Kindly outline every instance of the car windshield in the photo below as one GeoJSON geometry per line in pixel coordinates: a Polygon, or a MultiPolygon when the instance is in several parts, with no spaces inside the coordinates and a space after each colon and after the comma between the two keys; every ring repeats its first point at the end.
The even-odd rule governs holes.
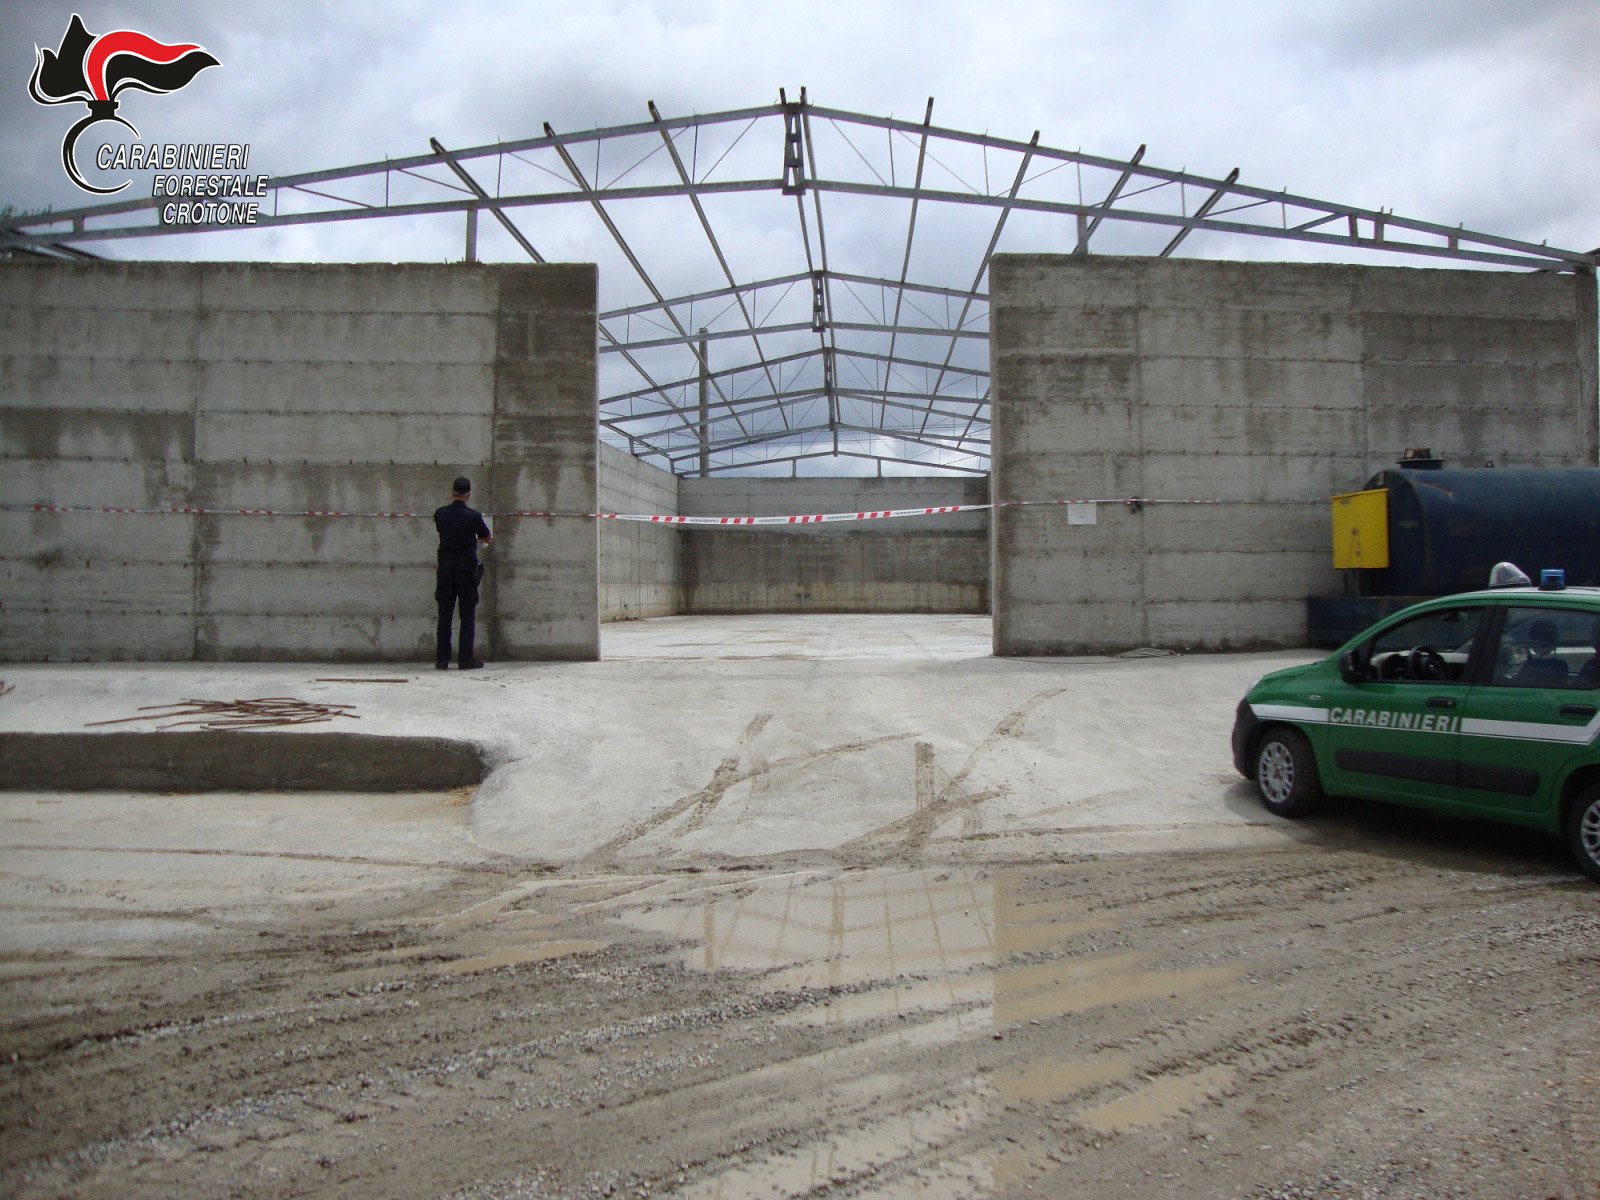
{"type": "Polygon", "coordinates": [[[1482,605],[1430,611],[1408,619],[1381,632],[1371,643],[1365,657],[1366,678],[1396,681],[1424,681],[1457,680],[1462,678],[1482,621],[1482,605]]]}

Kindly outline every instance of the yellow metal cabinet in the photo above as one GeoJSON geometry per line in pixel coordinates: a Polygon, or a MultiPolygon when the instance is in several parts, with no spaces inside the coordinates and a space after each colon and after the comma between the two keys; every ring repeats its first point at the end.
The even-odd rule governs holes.
{"type": "Polygon", "coordinates": [[[1333,558],[1335,569],[1365,568],[1370,569],[1389,567],[1387,489],[1373,489],[1338,495],[1332,498],[1333,558]]]}

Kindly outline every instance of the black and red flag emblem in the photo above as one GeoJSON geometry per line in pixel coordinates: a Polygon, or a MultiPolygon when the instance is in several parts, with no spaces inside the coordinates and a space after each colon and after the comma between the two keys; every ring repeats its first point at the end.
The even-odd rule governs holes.
{"type": "Polygon", "coordinates": [[[205,67],[220,65],[219,61],[197,44],[165,44],[134,30],[119,30],[96,36],[89,33],[75,13],[57,51],[36,48],[36,66],[29,83],[29,95],[39,104],[86,103],[90,114],[72,127],[63,140],[62,159],[67,175],[83,190],[103,194],[118,192],[129,184],[106,188],[93,186],[81,177],[72,154],[76,140],[89,126],[102,121],[114,121],[139,134],[135,126],[117,114],[118,94],[131,88],[164,95],[183,88],[205,67]]]}

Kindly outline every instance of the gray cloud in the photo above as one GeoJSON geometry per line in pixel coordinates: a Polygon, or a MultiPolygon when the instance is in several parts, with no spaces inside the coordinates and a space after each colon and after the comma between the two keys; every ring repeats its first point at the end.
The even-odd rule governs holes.
{"type": "MultiPolygon", "coordinates": [[[[1046,142],[1120,157],[1149,142],[1148,161],[1219,176],[1237,164],[1246,181],[1579,248],[1600,240],[1591,200],[1600,185],[1600,88],[1589,60],[1600,36],[1600,9],[1589,0],[1336,0],[1270,7],[1242,0],[1109,6],[1082,0],[972,4],[824,0],[802,7],[750,3],[597,2],[319,5],[292,2],[220,6],[181,0],[78,5],[92,31],[130,25],[167,40],[201,41],[225,64],[171,97],[130,96],[125,109],[149,138],[249,140],[254,168],[281,173],[423,152],[431,135],[454,147],[537,134],[546,119],[563,131],[644,119],[647,98],[669,113],[757,105],[805,84],[818,104],[919,118],[927,95],[936,95],[935,122],[1025,139],[1037,127],[1046,142]]],[[[83,203],[58,168],[64,112],[32,105],[24,91],[35,42],[54,45],[74,5],[20,0],[0,34],[0,106],[1,202],[24,208],[83,203]]],[[[430,258],[459,254],[459,232],[441,223],[384,222],[254,235],[236,243],[202,238],[124,244],[113,253],[233,256],[238,244],[271,256],[430,258]]],[[[899,214],[855,217],[839,206],[837,242],[877,262],[894,260],[899,214]]],[[[735,219],[725,235],[751,257],[794,238],[789,211],[735,219]]],[[[646,251],[669,275],[694,239],[637,221],[646,251]]],[[[561,250],[600,256],[593,231],[550,216],[540,220],[561,250]]],[[[1282,246],[1250,245],[1229,251],[1276,257],[1282,246]]]]}

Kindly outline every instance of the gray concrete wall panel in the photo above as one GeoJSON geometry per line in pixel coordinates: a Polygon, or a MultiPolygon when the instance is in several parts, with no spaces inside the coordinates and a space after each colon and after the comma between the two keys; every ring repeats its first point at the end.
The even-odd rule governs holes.
{"type": "MultiPolygon", "coordinates": [[[[766,516],[871,511],[987,503],[987,485],[983,479],[943,476],[873,478],[853,477],[794,478],[744,477],[683,478],[679,482],[679,511],[684,515],[707,516],[736,515],[766,516]]],[[[987,532],[987,512],[921,517],[896,518],[892,526],[842,523],[806,527],[807,532],[824,537],[842,537],[861,532],[987,532]]]]}
{"type": "MultiPolygon", "coordinates": [[[[672,527],[634,522],[602,521],[600,531],[601,621],[615,621],[676,614],[680,605],[677,531],[672,527]]],[[[678,511],[678,479],[671,472],[652,466],[610,445],[599,445],[599,510],[606,512],[677,515],[678,511]]]]}
{"type": "MultiPolygon", "coordinates": [[[[449,481],[463,471],[477,479],[476,506],[590,512],[595,508],[595,274],[591,266],[10,263],[0,266],[0,492],[10,501],[92,506],[241,508],[427,513],[448,499],[449,481]]],[[[432,655],[434,536],[430,521],[368,518],[5,514],[0,552],[0,656],[15,659],[424,660],[432,655]]],[[[588,519],[526,522],[501,521],[479,617],[480,647],[499,657],[597,658],[597,538],[588,519]]]]}
{"type": "Polygon", "coordinates": [[[483,398],[492,393],[493,365],[487,361],[475,363],[439,363],[257,362],[202,362],[197,385],[209,412],[219,414],[235,411],[343,414],[349,412],[483,416],[483,398]]]}
{"type": "Polygon", "coordinates": [[[183,559],[168,562],[110,557],[101,559],[86,558],[80,559],[12,560],[0,565],[0,586],[10,603],[25,604],[30,596],[59,595],[63,603],[112,620],[148,611],[171,614],[192,611],[194,595],[183,559]]]}
{"type": "Polygon", "coordinates": [[[183,565],[192,553],[198,517],[176,514],[150,520],[137,539],[130,538],[126,519],[117,515],[89,515],[44,513],[0,512],[0,545],[6,548],[4,562],[34,562],[41,565],[82,560],[144,561],[183,565]]]}
{"type": "Polygon", "coordinates": [[[1574,304],[1576,313],[1575,330],[1575,356],[1577,364],[1577,393],[1581,397],[1584,441],[1588,451],[1588,462],[1592,464],[1600,452],[1600,298],[1595,277],[1578,275],[1573,278],[1574,304]]]}
{"type": "Polygon", "coordinates": [[[195,453],[200,460],[214,463],[264,461],[310,464],[391,463],[413,461],[421,448],[441,463],[470,463],[488,461],[491,451],[491,422],[486,418],[437,413],[405,414],[352,410],[340,413],[276,412],[200,412],[194,420],[195,453]]]}
{"type": "Polygon", "coordinates": [[[1256,309],[1232,310],[1213,307],[1177,308],[1152,306],[1139,313],[1139,353],[1146,358],[1180,357],[1331,362],[1359,361],[1362,348],[1362,321],[1354,314],[1264,311],[1256,309]]]}
{"type": "Polygon", "coordinates": [[[1326,553],[1330,540],[1330,514],[1327,499],[1272,504],[1236,503],[1208,506],[1152,506],[1140,513],[1139,526],[1146,552],[1247,550],[1259,546],[1277,546],[1281,551],[1326,553]]]}
{"type": "Polygon", "coordinates": [[[241,359],[247,361],[274,361],[292,346],[293,361],[305,363],[466,364],[483,362],[493,347],[494,329],[485,314],[423,314],[375,312],[229,312],[205,311],[197,329],[196,350],[203,359],[241,359]]]}
{"type": "Polygon", "coordinates": [[[195,272],[193,304],[210,313],[235,312],[279,313],[469,315],[480,318],[495,312],[500,284],[494,270],[442,268],[435,264],[409,263],[344,264],[330,268],[258,263],[207,263],[195,272]],[[306,270],[319,272],[315,289],[306,288],[306,270]]]}
{"type": "MultiPolygon", "coordinates": [[[[242,612],[197,613],[193,625],[192,654],[182,656],[202,661],[247,662],[360,661],[416,661],[418,657],[417,613],[313,614],[281,614],[242,612]],[[307,648],[331,647],[326,653],[307,648]]],[[[432,637],[429,633],[424,658],[432,655],[432,637]]],[[[480,632],[487,620],[480,615],[480,632]]]]}
{"type": "Polygon", "coordinates": [[[195,464],[182,460],[139,461],[126,459],[76,460],[0,459],[0,495],[13,496],[26,503],[130,507],[182,506],[191,504],[197,473],[195,464]]]}
{"type": "Polygon", "coordinates": [[[101,307],[85,309],[0,307],[0,354],[65,359],[97,358],[165,361],[191,369],[201,336],[192,309],[142,311],[101,307]]]}
{"type": "Polygon", "coordinates": [[[431,575],[437,541],[431,521],[375,518],[354,518],[296,521],[266,521],[248,517],[199,516],[195,535],[207,544],[206,561],[213,566],[231,563],[302,564],[316,566],[331,562],[421,569],[431,575]]]}
{"type": "Polygon", "coordinates": [[[88,409],[24,408],[0,407],[0,454],[9,459],[42,460],[82,459],[190,462],[194,458],[193,421],[186,413],[136,412],[100,408],[88,409]]]}
{"type": "Polygon", "coordinates": [[[1359,446],[1365,434],[1361,412],[1346,408],[1289,408],[1254,405],[1220,405],[1203,409],[1190,405],[1179,407],[1146,407],[1139,415],[1141,441],[1146,454],[1213,453],[1211,446],[1275,444],[1282,453],[1297,456],[1328,455],[1331,447],[1359,446]]]}
{"type": "Polygon", "coordinates": [[[1117,650],[1144,644],[1195,649],[1302,644],[1305,595],[1340,590],[1331,562],[1328,497],[1357,488],[1410,447],[1424,446],[1464,464],[1592,465],[1596,459],[1595,281],[1579,276],[1030,255],[997,257],[993,264],[991,365],[995,392],[993,489],[996,500],[1133,496],[1223,501],[1190,507],[1104,505],[1096,527],[1068,526],[1060,509],[1004,509],[997,513],[992,544],[996,653],[1035,654],[1117,650]]]}
{"type": "MultiPolygon", "coordinates": [[[[713,530],[683,527],[678,531],[683,613],[800,612],[938,612],[979,613],[988,611],[988,512],[794,527],[776,531],[748,528],[713,530]]],[[[944,477],[835,478],[723,478],[679,480],[679,507],[684,515],[781,515],[873,511],[988,502],[985,480],[944,477]]]]}
{"type": "MultiPolygon", "coordinates": [[[[531,274],[523,267],[501,274],[494,331],[493,462],[490,505],[498,510],[594,513],[598,502],[597,274],[593,265],[548,265],[531,274]]],[[[594,519],[571,517],[513,518],[501,522],[488,594],[498,616],[490,631],[489,651],[502,658],[599,659],[599,536],[594,519]]]]}
{"type": "Polygon", "coordinates": [[[52,584],[52,595],[62,597],[49,608],[29,608],[15,603],[12,595],[7,597],[0,640],[0,658],[10,661],[181,661],[195,657],[196,623],[192,608],[168,613],[145,607],[125,614],[88,611],[52,584]]]}
{"type": "Polygon", "coordinates": [[[1182,407],[1203,402],[1217,408],[1228,405],[1252,406],[1259,404],[1283,408],[1343,408],[1365,410],[1361,362],[1187,357],[1143,360],[1138,365],[1139,400],[1145,408],[1182,407]]]}
{"type": "Polygon", "coordinates": [[[0,355],[0,391],[9,406],[61,409],[102,409],[191,412],[198,384],[192,365],[169,361],[89,357],[67,358],[45,354],[0,355]]]}

